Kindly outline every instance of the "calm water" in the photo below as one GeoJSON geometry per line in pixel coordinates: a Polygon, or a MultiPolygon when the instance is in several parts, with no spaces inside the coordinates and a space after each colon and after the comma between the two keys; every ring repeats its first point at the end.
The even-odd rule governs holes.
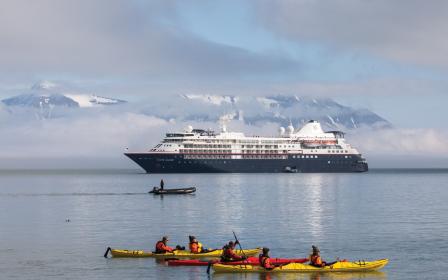
{"type": "MultiPolygon", "coordinates": [[[[194,195],[155,197],[146,193],[152,186],[158,184],[162,175],[148,175],[130,171],[0,171],[0,263],[1,279],[206,279],[205,267],[168,267],[151,259],[104,259],[102,255],[107,247],[152,250],[155,242],[163,235],[169,235],[172,245],[186,245],[189,235],[196,235],[207,247],[219,247],[233,238],[232,229],[238,234],[243,247],[270,246],[272,257],[307,257],[312,243],[319,246],[324,259],[331,261],[337,257],[355,260],[389,258],[391,263],[381,272],[370,274],[294,274],[272,275],[272,279],[447,279],[448,266],[448,170],[376,170],[363,174],[238,174],[164,175],[166,187],[197,186],[198,192],[194,195]]],[[[270,279],[268,275],[245,274],[239,275],[214,274],[211,279],[270,279]]]]}

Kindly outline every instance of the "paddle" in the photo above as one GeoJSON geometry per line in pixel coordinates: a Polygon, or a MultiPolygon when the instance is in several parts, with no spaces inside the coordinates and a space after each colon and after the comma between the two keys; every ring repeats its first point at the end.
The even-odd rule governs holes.
{"type": "Polygon", "coordinates": [[[246,256],[244,251],[243,250],[241,245],[234,231],[232,231],[235,238],[235,242],[238,243],[240,249],[245,259],[247,260],[247,256],[246,256]]]}
{"type": "MultiPolygon", "coordinates": [[[[247,260],[247,256],[246,256],[244,251],[234,231],[232,231],[235,238],[235,242],[238,243],[240,249],[242,253],[245,260],[247,260]]],[[[246,261],[244,265],[245,267],[246,268],[247,268],[246,261]]]]}
{"type": "Polygon", "coordinates": [[[209,261],[206,272],[208,273],[206,274],[210,274],[210,269],[214,262],[213,261],[209,261]]]}
{"type": "Polygon", "coordinates": [[[111,249],[112,248],[108,247],[104,255],[104,258],[107,258],[108,254],[111,250],[111,249]]]}

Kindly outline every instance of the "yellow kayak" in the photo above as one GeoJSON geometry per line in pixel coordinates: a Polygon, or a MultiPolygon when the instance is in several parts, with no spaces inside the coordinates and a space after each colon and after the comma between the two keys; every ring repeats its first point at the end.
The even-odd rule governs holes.
{"type": "MultiPolygon", "coordinates": [[[[188,258],[192,259],[199,258],[218,258],[222,255],[223,251],[222,249],[217,249],[202,253],[192,253],[186,250],[176,250],[172,253],[168,253],[158,254],[148,251],[138,250],[129,250],[111,249],[106,252],[105,256],[107,256],[107,252],[110,251],[112,256],[114,257],[143,258],[147,257],[162,258],[188,258]]],[[[238,255],[242,256],[244,255],[249,256],[253,256],[259,254],[262,248],[257,248],[255,249],[235,250],[233,251],[238,255]]]]}
{"type": "Polygon", "coordinates": [[[259,266],[245,265],[233,265],[213,264],[212,268],[213,268],[215,272],[260,272],[328,272],[355,272],[374,271],[378,270],[382,268],[388,263],[388,259],[379,259],[381,260],[370,261],[348,262],[338,262],[332,265],[323,267],[321,268],[312,266],[308,264],[297,263],[293,263],[277,267],[271,270],[267,270],[259,266]]]}

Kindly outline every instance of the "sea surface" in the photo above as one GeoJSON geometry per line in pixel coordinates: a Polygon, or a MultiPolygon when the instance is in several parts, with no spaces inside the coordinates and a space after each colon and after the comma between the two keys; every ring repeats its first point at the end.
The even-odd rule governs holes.
{"type": "Polygon", "coordinates": [[[248,279],[448,279],[448,170],[388,169],[359,174],[198,174],[148,175],[139,170],[53,171],[0,171],[0,279],[248,279]],[[337,258],[355,260],[391,259],[389,265],[378,273],[278,274],[214,274],[207,276],[205,267],[170,267],[153,259],[105,259],[103,255],[107,247],[152,250],[156,241],[164,235],[169,235],[171,245],[187,245],[189,235],[194,235],[208,248],[218,248],[233,239],[232,230],[236,233],[244,249],[265,246],[270,248],[271,257],[307,257],[312,245],[318,245],[324,260],[331,261],[337,258]],[[197,194],[176,196],[154,196],[146,193],[163,178],[167,187],[197,186],[197,194]]]}

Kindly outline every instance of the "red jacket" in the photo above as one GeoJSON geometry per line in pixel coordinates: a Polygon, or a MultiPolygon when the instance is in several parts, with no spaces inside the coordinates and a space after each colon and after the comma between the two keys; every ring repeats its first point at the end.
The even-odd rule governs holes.
{"type": "Polygon", "coordinates": [[[238,256],[233,250],[234,249],[229,246],[225,246],[223,249],[222,260],[225,261],[234,261],[243,260],[243,257],[238,256]]]}
{"type": "Polygon", "coordinates": [[[267,269],[272,269],[276,267],[270,262],[270,258],[262,255],[260,255],[259,258],[260,266],[261,266],[267,269]]]}
{"type": "Polygon", "coordinates": [[[162,241],[158,241],[156,244],[156,253],[160,253],[173,252],[173,248],[172,248],[168,246],[162,241]]]}

